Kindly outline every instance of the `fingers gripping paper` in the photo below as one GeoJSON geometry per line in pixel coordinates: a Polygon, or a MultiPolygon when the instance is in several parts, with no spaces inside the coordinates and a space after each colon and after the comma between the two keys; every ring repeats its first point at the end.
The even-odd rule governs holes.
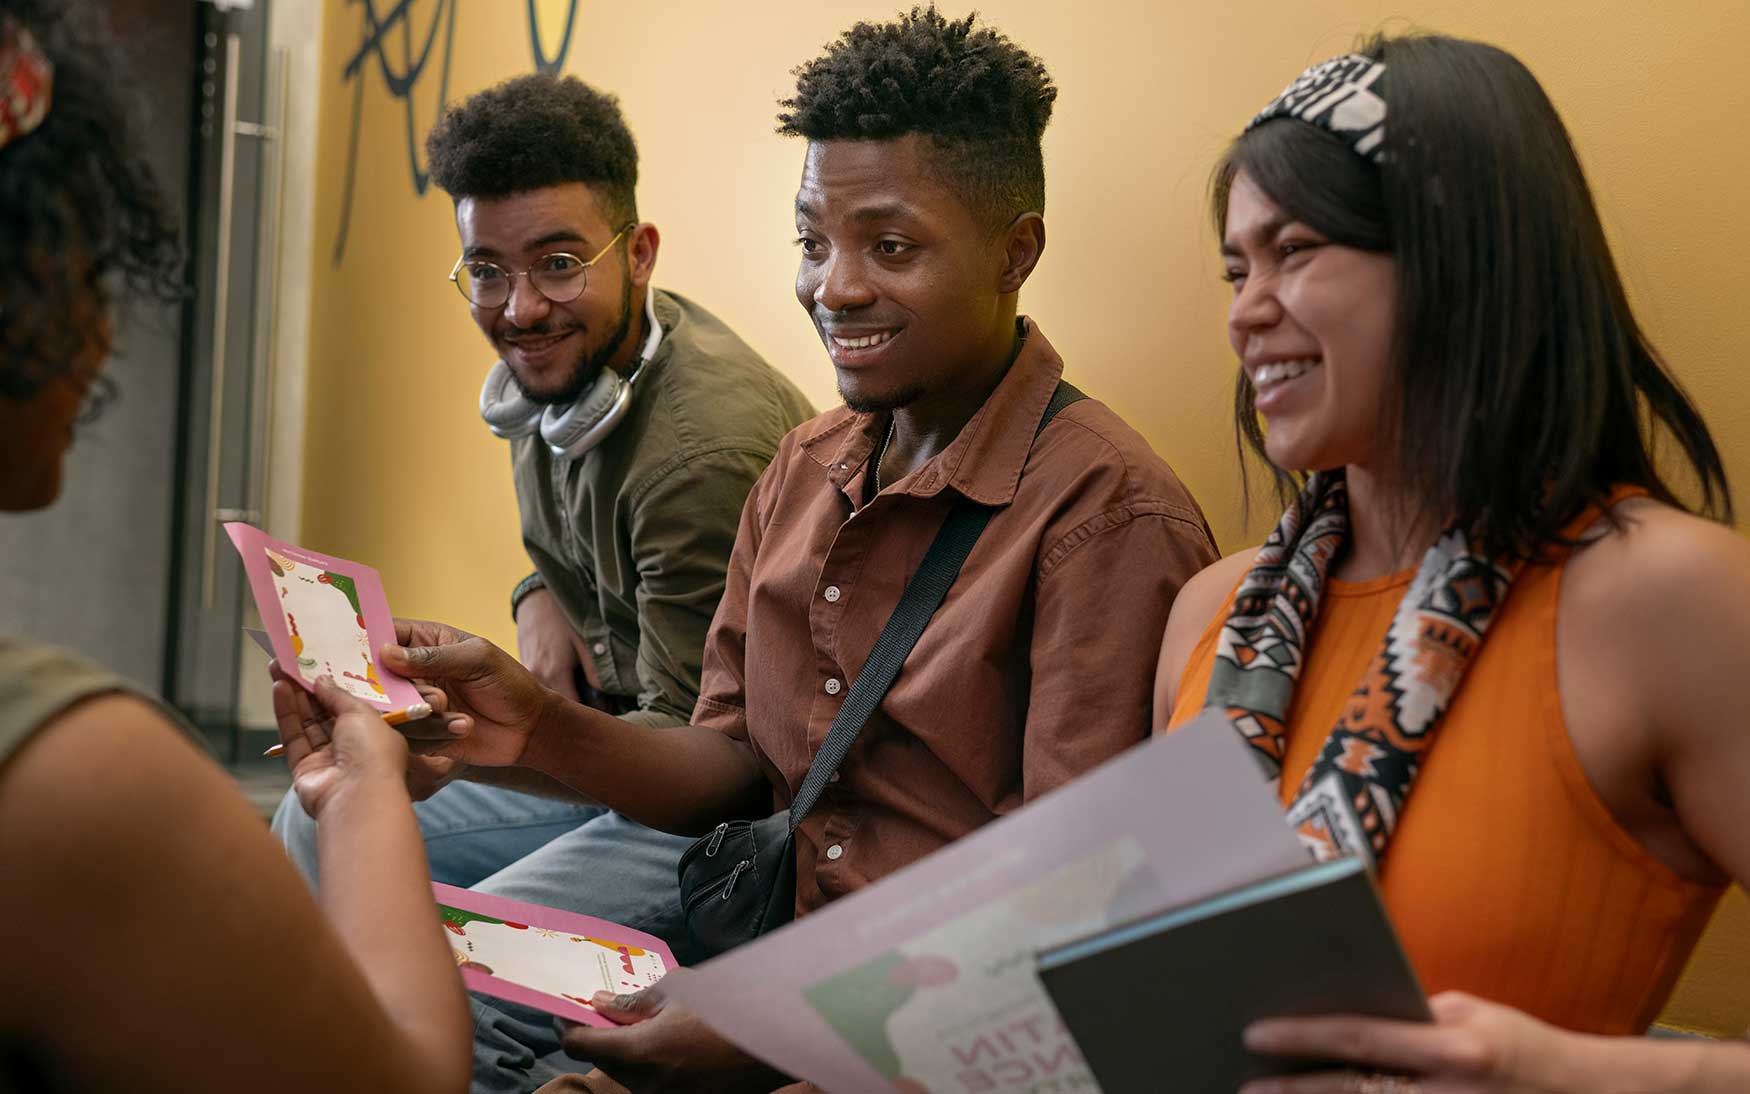
{"type": "Polygon", "coordinates": [[[341,688],[383,711],[402,710],[423,702],[414,684],[382,667],[375,653],[383,644],[395,642],[394,625],[379,576],[372,567],[282,543],[248,524],[233,522],[224,526],[241,558],[274,658],[287,677],[310,689],[322,676],[331,676],[341,688]]]}

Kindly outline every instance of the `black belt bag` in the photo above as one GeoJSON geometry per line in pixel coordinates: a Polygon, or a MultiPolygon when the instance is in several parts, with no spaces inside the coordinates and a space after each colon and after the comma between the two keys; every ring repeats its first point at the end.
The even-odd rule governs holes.
{"type": "Polygon", "coordinates": [[[695,842],[682,856],[679,863],[680,892],[687,928],[698,946],[710,954],[718,954],[788,923],[793,917],[795,894],[795,859],[789,809],[757,821],[740,820],[721,823],[707,836],[695,842]]]}
{"type": "MultiPolygon", "coordinates": [[[[853,683],[789,809],[757,821],[725,821],[685,851],[679,862],[679,887],[687,928],[696,942],[711,954],[721,953],[786,924],[793,918],[795,898],[795,833],[819,799],[872,713],[879,706],[996,509],[961,498],[955,502],[853,683]]],[[[1069,384],[1060,381],[1037,426],[1035,438],[1061,409],[1086,397],[1069,384]]]]}

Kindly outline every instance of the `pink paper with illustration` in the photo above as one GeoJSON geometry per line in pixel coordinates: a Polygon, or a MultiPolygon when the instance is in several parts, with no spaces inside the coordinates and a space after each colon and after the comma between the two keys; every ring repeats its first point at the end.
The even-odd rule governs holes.
{"type": "Polygon", "coordinates": [[[600,1028],[617,1024],[595,1012],[588,1001],[597,992],[628,993],[654,984],[677,966],[671,951],[659,938],[603,920],[434,883],[442,924],[468,989],[600,1028]]]}
{"type": "Polygon", "coordinates": [[[309,688],[324,675],[332,676],[340,687],[386,713],[418,705],[423,701],[412,683],[380,666],[375,653],[381,645],[395,641],[393,621],[379,576],[372,567],[282,543],[246,523],[223,525],[239,553],[274,656],[285,675],[309,688]]]}

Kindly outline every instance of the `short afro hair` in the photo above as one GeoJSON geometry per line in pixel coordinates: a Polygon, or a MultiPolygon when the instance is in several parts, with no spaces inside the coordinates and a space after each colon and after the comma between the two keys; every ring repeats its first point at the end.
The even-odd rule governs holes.
{"type": "Polygon", "coordinates": [[[601,202],[604,215],[617,225],[636,221],[637,149],[615,96],[598,91],[575,77],[532,74],[511,79],[477,94],[447,112],[428,135],[426,146],[431,178],[456,201],[466,197],[490,199],[572,182],[588,184],[601,202]]]}
{"type": "Polygon", "coordinates": [[[915,133],[931,138],[944,177],[978,217],[996,227],[1025,212],[1043,212],[1045,193],[1041,140],[1058,92],[1043,63],[996,30],[977,26],[977,13],[960,20],[946,20],[932,3],[885,23],[859,22],[826,47],[824,54],[796,69],[796,96],[781,101],[778,132],[812,141],[893,139],[915,133]]]}
{"type": "MultiPolygon", "coordinates": [[[[54,379],[65,379],[93,333],[67,323],[79,299],[92,299],[107,313],[118,300],[140,299],[174,301],[184,296],[182,239],[169,203],[133,137],[134,123],[117,59],[87,11],[70,12],[61,0],[0,0],[0,20],[10,18],[31,34],[54,67],[53,95],[40,127],[0,149],[0,303],[0,399],[30,400],[54,379]],[[82,258],[77,264],[66,260],[70,251],[82,258]]],[[[95,383],[107,389],[109,380],[100,376],[95,383]]]]}

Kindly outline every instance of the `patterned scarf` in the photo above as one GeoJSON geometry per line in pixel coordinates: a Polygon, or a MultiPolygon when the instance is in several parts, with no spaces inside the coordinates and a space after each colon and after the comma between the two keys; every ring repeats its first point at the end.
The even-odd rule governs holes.
{"type": "Polygon", "coordinates": [[[31,34],[10,17],[0,17],[0,148],[34,131],[47,115],[52,97],[53,65],[38,46],[31,34]]]}
{"type": "MultiPolygon", "coordinates": [[[[1372,660],[1303,781],[1286,815],[1304,844],[1319,861],[1359,854],[1377,868],[1438,725],[1520,568],[1518,563],[1500,564],[1471,552],[1464,531],[1449,527],[1428,550],[1387,631],[1383,647],[1372,660]]],[[[1287,716],[1304,661],[1329,567],[1349,537],[1346,481],[1340,472],[1314,474],[1262,548],[1235,594],[1232,609],[1220,636],[1204,706],[1222,709],[1255,752],[1272,784],[1279,784],[1287,741],[1287,716]]]]}

